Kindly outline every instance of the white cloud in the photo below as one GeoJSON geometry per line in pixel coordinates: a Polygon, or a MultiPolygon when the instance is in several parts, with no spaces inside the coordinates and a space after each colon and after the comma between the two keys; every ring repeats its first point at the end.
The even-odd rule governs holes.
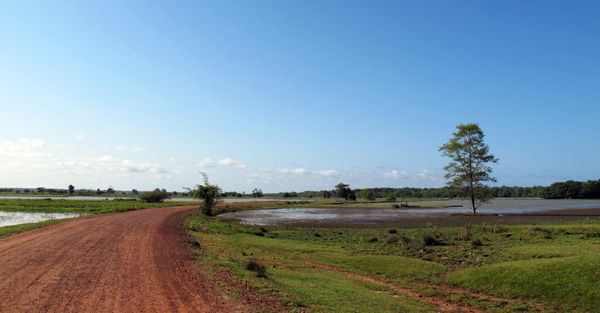
{"type": "Polygon", "coordinates": [[[401,178],[406,178],[410,176],[404,171],[400,172],[399,172],[396,170],[391,170],[393,171],[384,174],[384,177],[388,178],[392,178],[396,179],[401,178]]]}
{"type": "Polygon", "coordinates": [[[303,168],[298,168],[296,169],[292,169],[292,171],[291,172],[296,175],[305,175],[310,172],[307,171],[309,170],[307,170],[303,168]]]}
{"type": "Polygon", "coordinates": [[[44,141],[40,139],[19,139],[19,142],[26,148],[35,148],[44,147],[45,145],[44,141]]]}
{"type": "Polygon", "coordinates": [[[231,166],[242,169],[247,167],[246,166],[246,165],[240,162],[232,160],[231,158],[227,158],[220,160],[216,163],[220,164],[218,165],[231,166]]]}
{"type": "Polygon", "coordinates": [[[113,148],[115,149],[113,150],[124,152],[128,150],[124,147],[117,146],[113,148]]]}
{"type": "Polygon", "coordinates": [[[150,173],[154,174],[161,173],[166,173],[169,171],[160,165],[149,163],[139,163],[129,160],[116,158],[106,155],[101,157],[89,158],[83,157],[81,162],[77,163],[75,167],[79,166],[96,171],[112,173],[150,173]]]}
{"type": "Polygon", "coordinates": [[[393,170],[389,172],[384,173],[384,178],[401,179],[422,180],[439,181],[443,181],[441,174],[425,169],[418,173],[408,173],[405,171],[401,171],[393,170]]]}
{"type": "Polygon", "coordinates": [[[213,161],[209,158],[205,158],[205,159],[197,163],[197,166],[200,167],[212,167],[216,166],[216,162],[213,161]]]}
{"type": "Polygon", "coordinates": [[[40,139],[19,139],[19,143],[15,143],[11,141],[0,142],[0,157],[17,158],[15,159],[41,160],[52,159],[56,158],[52,154],[40,152],[36,150],[45,146],[44,141],[40,139]]]}
{"type": "Polygon", "coordinates": [[[336,170],[330,169],[332,170],[326,170],[318,171],[317,173],[322,176],[332,176],[336,174],[337,173],[336,170]]]}
{"type": "Polygon", "coordinates": [[[133,150],[137,152],[143,152],[147,150],[144,148],[138,147],[134,147],[133,150]]]}
{"type": "Polygon", "coordinates": [[[86,138],[85,135],[81,134],[76,135],[74,137],[75,139],[80,141],[85,139],[86,138]]]}
{"type": "Polygon", "coordinates": [[[197,166],[201,167],[208,168],[214,167],[218,165],[223,166],[236,167],[234,168],[244,169],[247,167],[246,164],[242,163],[243,162],[236,161],[230,158],[226,158],[218,161],[214,161],[209,158],[205,158],[205,159],[197,163],[197,166]]]}

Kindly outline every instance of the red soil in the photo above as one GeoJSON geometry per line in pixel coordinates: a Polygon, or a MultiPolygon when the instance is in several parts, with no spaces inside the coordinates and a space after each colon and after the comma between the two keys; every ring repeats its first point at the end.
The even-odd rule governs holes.
{"type": "Polygon", "coordinates": [[[150,209],[83,218],[38,229],[0,239],[0,312],[233,312],[246,310],[232,304],[227,298],[216,293],[212,285],[206,280],[188,251],[178,223],[183,213],[193,210],[198,206],[150,209]]]}

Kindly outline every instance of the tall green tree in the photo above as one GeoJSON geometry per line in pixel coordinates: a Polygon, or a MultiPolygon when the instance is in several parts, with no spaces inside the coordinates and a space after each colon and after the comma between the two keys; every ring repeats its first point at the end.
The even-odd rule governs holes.
{"type": "Polygon", "coordinates": [[[335,187],[337,191],[337,196],[346,200],[348,200],[349,197],[352,192],[348,184],[340,183],[335,186],[335,187]]]}
{"type": "Polygon", "coordinates": [[[189,195],[196,199],[204,201],[200,208],[203,214],[211,217],[213,213],[212,210],[215,205],[221,201],[221,195],[222,191],[219,186],[210,184],[206,173],[202,172],[201,173],[204,179],[204,185],[200,184],[196,185],[194,189],[188,188],[184,188],[189,190],[189,195]]]}
{"type": "Polygon", "coordinates": [[[496,178],[491,176],[492,169],[487,163],[497,163],[498,159],[494,155],[489,153],[489,147],[484,141],[485,136],[478,124],[474,123],[469,124],[461,124],[456,127],[457,131],[453,133],[453,137],[445,144],[439,148],[443,156],[448,157],[452,160],[445,168],[446,172],[445,178],[448,179],[447,185],[451,187],[456,187],[461,188],[464,194],[470,201],[473,214],[476,214],[476,209],[490,198],[485,182],[497,182],[496,178]]]}

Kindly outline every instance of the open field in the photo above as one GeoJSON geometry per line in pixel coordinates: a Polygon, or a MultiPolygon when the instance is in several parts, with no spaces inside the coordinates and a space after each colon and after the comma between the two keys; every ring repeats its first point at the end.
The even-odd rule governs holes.
{"type": "MultiPolygon", "coordinates": [[[[33,303],[32,309],[41,305],[55,308],[89,310],[92,304],[78,300],[83,291],[95,304],[114,309],[120,306],[150,312],[160,305],[175,306],[180,310],[187,306],[186,301],[196,298],[209,311],[239,310],[261,312],[536,312],[598,312],[600,305],[600,279],[597,261],[600,257],[600,222],[598,209],[581,209],[525,214],[520,224],[503,223],[499,216],[474,216],[454,215],[456,223],[448,224],[432,216],[427,220],[374,227],[285,227],[240,225],[237,221],[196,215],[194,207],[136,210],[149,204],[123,201],[22,200],[3,200],[2,206],[17,211],[85,212],[98,213],[136,211],[85,218],[0,239],[0,244],[6,264],[39,264],[30,269],[8,270],[3,276],[14,285],[1,287],[12,299],[5,311],[20,310],[33,303]],[[105,294],[104,282],[114,281],[116,276],[125,279],[122,293],[127,293],[127,286],[140,284],[140,290],[146,290],[147,304],[134,301],[128,304],[114,293],[105,294]],[[155,255],[175,252],[177,256],[166,263],[157,263],[164,273],[145,274],[142,270],[132,272],[130,267],[153,268],[150,264],[129,263],[124,268],[123,262],[143,262],[150,251],[155,255]],[[202,289],[191,293],[187,283],[172,290],[164,279],[185,280],[190,270],[202,272],[202,289]],[[34,290],[52,290],[53,299],[41,295],[33,302],[31,287],[18,289],[15,284],[41,274],[43,278],[34,290]],[[187,259],[181,252],[191,248],[198,258],[195,265],[170,272],[166,268],[187,259]],[[173,225],[185,212],[190,212],[183,224],[188,234],[187,247],[173,225]],[[183,291],[184,302],[169,304],[162,300],[171,291],[171,298],[183,291]],[[162,278],[159,285],[146,279],[147,275],[162,278]],[[133,242],[141,236],[151,241],[145,243],[133,242]],[[46,259],[57,262],[46,266],[40,265],[46,259]],[[80,259],[88,263],[84,266],[71,263],[80,259]],[[15,261],[19,254],[31,261],[15,261]],[[209,295],[226,294],[225,298],[215,298],[209,295]],[[78,257],[55,258],[79,253],[78,257]],[[149,248],[135,252],[137,246],[149,248]],[[100,271],[99,267],[108,267],[110,271],[100,271]],[[18,247],[29,251],[13,252],[18,247]],[[152,292],[150,286],[162,286],[152,292]],[[60,288],[54,285],[57,280],[62,284],[60,288]],[[92,251],[92,258],[84,256],[92,251]],[[477,218],[492,219],[483,222],[477,218]]],[[[226,212],[317,205],[313,202],[272,201],[245,203],[225,203],[216,208],[216,212],[226,212]]],[[[0,228],[19,231],[59,222],[49,221],[41,223],[0,228]]],[[[353,204],[331,204],[323,205],[341,210],[357,207],[353,204]]],[[[366,204],[364,209],[377,209],[366,204]]]]}
{"type": "Polygon", "coordinates": [[[401,224],[372,228],[343,228],[287,227],[242,225],[235,221],[211,218],[197,215],[189,216],[185,223],[203,266],[212,266],[215,272],[223,271],[232,272],[230,281],[244,281],[243,285],[237,289],[229,289],[229,294],[236,294],[243,298],[247,289],[277,298],[283,311],[340,312],[556,312],[598,312],[600,305],[600,279],[597,261],[600,257],[600,220],[594,216],[599,210],[588,209],[576,214],[572,212],[537,213],[524,216],[521,223],[491,223],[465,216],[457,216],[460,224],[447,225],[431,218],[422,225],[401,224]]]}

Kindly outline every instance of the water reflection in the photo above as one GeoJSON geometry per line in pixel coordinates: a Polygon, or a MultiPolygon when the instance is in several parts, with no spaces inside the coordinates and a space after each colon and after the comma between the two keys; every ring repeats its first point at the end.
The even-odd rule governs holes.
{"type": "Polygon", "coordinates": [[[16,225],[30,223],[35,223],[43,221],[50,220],[69,218],[79,217],[87,214],[84,213],[42,213],[20,212],[8,212],[0,211],[0,227],[16,225]]]}

